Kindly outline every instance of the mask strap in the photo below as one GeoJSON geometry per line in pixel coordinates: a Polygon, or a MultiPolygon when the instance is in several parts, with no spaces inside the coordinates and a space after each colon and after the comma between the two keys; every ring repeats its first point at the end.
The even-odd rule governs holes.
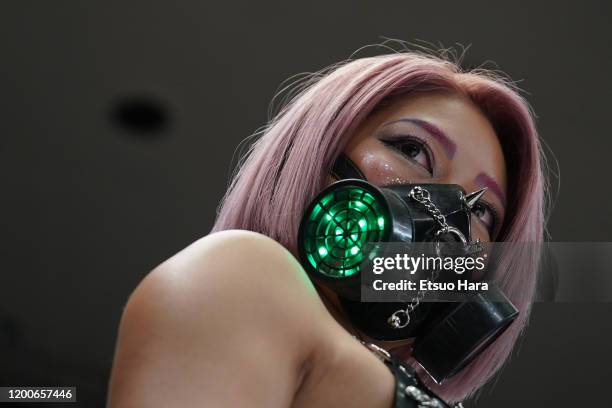
{"type": "Polygon", "coordinates": [[[354,162],[345,154],[341,153],[336,160],[333,167],[332,171],[332,175],[339,180],[346,179],[359,179],[366,180],[366,178],[354,162]]]}

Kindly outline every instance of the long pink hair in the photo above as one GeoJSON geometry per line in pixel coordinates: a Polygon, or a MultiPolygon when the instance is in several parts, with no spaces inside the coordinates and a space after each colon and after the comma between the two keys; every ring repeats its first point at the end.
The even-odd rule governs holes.
{"type": "MultiPolygon", "coordinates": [[[[392,97],[418,91],[445,90],[465,95],[477,105],[492,123],[504,151],[507,164],[508,182],[507,216],[497,241],[539,243],[543,240],[545,183],[542,168],[541,149],[530,107],[509,80],[499,75],[482,69],[463,71],[457,63],[435,56],[412,52],[406,52],[352,60],[335,66],[316,75],[288,101],[262,132],[261,136],[250,148],[247,157],[237,171],[219,209],[213,232],[230,229],[243,229],[259,232],[276,240],[297,256],[297,240],[299,223],[305,207],[326,185],[333,163],[363,120],[378,106],[392,97]]],[[[526,250],[522,255],[503,260],[497,274],[497,280],[501,288],[520,311],[519,317],[504,334],[457,375],[441,385],[428,383],[439,395],[449,402],[460,401],[470,396],[490,379],[502,366],[510,354],[516,341],[527,322],[535,289],[539,258],[538,250],[526,250]]]]}

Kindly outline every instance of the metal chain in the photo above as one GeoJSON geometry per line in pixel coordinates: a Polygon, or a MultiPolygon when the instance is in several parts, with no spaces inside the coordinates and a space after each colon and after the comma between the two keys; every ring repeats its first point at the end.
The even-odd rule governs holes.
{"type": "Polygon", "coordinates": [[[409,197],[423,205],[432,217],[437,221],[440,226],[440,231],[436,232],[436,234],[442,234],[447,233],[449,229],[449,225],[447,224],[445,216],[441,212],[431,200],[429,191],[419,186],[415,186],[409,193],[409,197]]]}
{"type": "MultiPolygon", "coordinates": [[[[446,221],[445,217],[438,208],[431,200],[429,191],[419,186],[415,186],[409,193],[409,197],[423,205],[432,217],[438,222],[440,228],[434,235],[444,234],[449,231],[449,226],[446,221]]],[[[388,322],[393,328],[398,329],[406,327],[410,322],[410,314],[418,307],[420,303],[427,294],[427,290],[419,290],[407,305],[405,309],[400,309],[396,311],[388,318],[388,322]]],[[[439,275],[439,271],[433,269],[430,280],[436,281],[439,275]]]]}

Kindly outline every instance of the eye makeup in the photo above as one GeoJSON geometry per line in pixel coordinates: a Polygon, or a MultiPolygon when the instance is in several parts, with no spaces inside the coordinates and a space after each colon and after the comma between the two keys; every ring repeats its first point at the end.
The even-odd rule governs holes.
{"type": "Polygon", "coordinates": [[[439,128],[431,123],[427,121],[421,119],[411,118],[404,118],[385,123],[383,126],[383,128],[397,124],[406,123],[415,125],[424,130],[436,140],[443,148],[445,152],[449,159],[453,158],[457,148],[456,144],[439,128]]]}
{"type": "Polygon", "coordinates": [[[427,142],[417,137],[410,135],[397,135],[390,137],[384,137],[380,139],[383,144],[394,151],[394,153],[401,155],[403,160],[406,160],[418,166],[421,170],[425,170],[430,176],[433,176],[434,163],[434,156],[427,142]],[[422,160],[425,162],[421,162],[417,159],[421,154],[423,155],[422,160]]]}
{"type": "Polygon", "coordinates": [[[502,218],[500,214],[503,214],[503,210],[506,202],[506,196],[501,188],[497,182],[488,175],[484,173],[480,173],[475,179],[476,185],[488,188],[498,200],[501,204],[501,207],[495,205],[489,202],[482,200],[481,201],[486,204],[494,216],[496,226],[491,230],[495,232],[494,236],[498,233],[501,226],[501,220],[502,218]]]}
{"type": "Polygon", "coordinates": [[[477,220],[486,228],[489,233],[489,238],[494,239],[498,232],[499,221],[500,219],[498,212],[492,204],[482,199],[478,201],[473,210],[474,215],[475,215],[477,220]],[[475,214],[478,208],[478,205],[489,211],[491,215],[491,221],[490,226],[478,216],[475,214]]]}

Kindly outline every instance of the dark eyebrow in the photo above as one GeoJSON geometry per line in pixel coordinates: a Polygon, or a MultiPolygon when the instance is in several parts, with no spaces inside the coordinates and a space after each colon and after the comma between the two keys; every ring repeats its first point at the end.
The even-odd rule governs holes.
{"type": "Polygon", "coordinates": [[[480,186],[486,187],[496,195],[497,195],[501,202],[505,207],[506,201],[506,197],[499,185],[495,180],[485,173],[479,173],[475,179],[475,183],[480,186]]]}
{"type": "Polygon", "coordinates": [[[420,119],[410,118],[403,118],[397,120],[391,121],[384,124],[383,123],[383,127],[391,125],[400,122],[406,122],[414,124],[420,127],[426,131],[440,143],[444,149],[446,154],[450,160],[453,158],[457,147],[455,143],[440,129],[436,126],[429,122],[420,119]]]}

